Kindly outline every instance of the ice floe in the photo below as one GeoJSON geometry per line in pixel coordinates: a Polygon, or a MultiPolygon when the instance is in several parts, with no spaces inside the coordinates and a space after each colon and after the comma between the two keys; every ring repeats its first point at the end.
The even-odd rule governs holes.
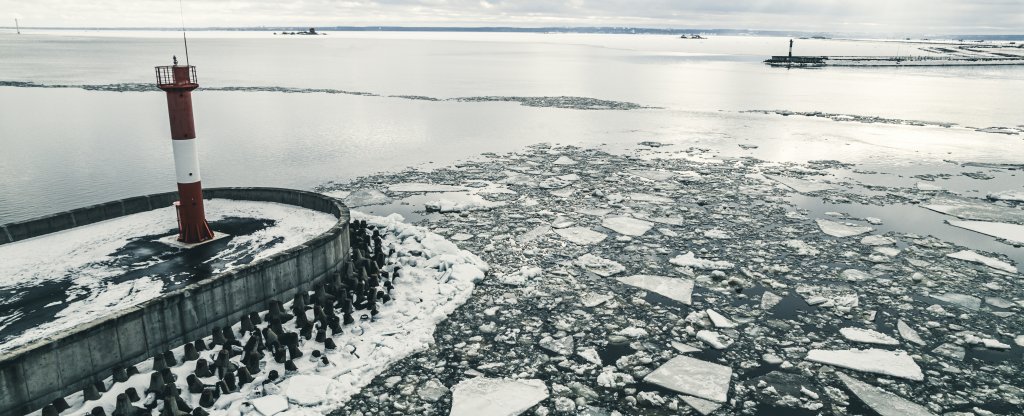
{"type": "Polygon", "coordinates": [[[614,261],[599,257],[588,253],[576,259],[574,263],[578,266],[586,270],[603,277],[608,277],[625,271],[625,267],[621,264],[614,261]]]}
{"type": "Polygon", "coordinates": [[[681,393],[716,402],[726,402],[731,382],[732,368],[687,356],[681,355],[673,358],[644,377],[644,381],[681,393]]]}
{"type": "Polygon", "coordinates": [[[465,380],[452,387],[452,404],[449,416],[514,416],[520,414],[548,397],[548,389],[543,381],[535,379],[522,380],[485,378],[481,377],[465,380]]]}
{"type": "Polygon", "coordinates": [[[814,349],[808,352],[806,359],[810,361],[859,371],[881,374],[918,381],[924,380],[924,376],[921,369],[910,355],[902,351],[892,351],[877,349],[824,350],[814,349]]]}
{"type": "Polygon", "coordinates": [[[896,395],[873,386],[841,373],[836,374],[846,387],[851,391],[869,407],[881,416],[936,416],[931,412],[926,408],[896,395]]]}
{"type": "Polygon", "coordinates": [[[703,415],[709,415],[722,407],[722,403],[714,401],[683,394],[684,395],[680,395],[681,399],[699,413],[703,415]]]}
{"type": "Polygon", "coordinates": [[[541,339],[538,344],[542,348],[558,355],[565,356],[571,355],[574,351],[574,338],[570,335],[560,338],[553,338],[549,336],[541,339]]]}
{"type": "Polygon", "coordinates": [[[621,277],[616,279],[622,283],[650,291],[687,305],[691,305],[691,296],[694,285],[692,280],[662,276],[644,275],[633,275],[635,276],[621,277]]]}
{"type": "Polygon", "coordinates": [[[442,184],[412,182],[410,183],[399,183],[389,186],[389,191],[394,192],[406,192],[410,193],[433,192],[446,192],[467,191],[471,189],[469,188],[461,186],[442,184]]]}
{"type": "Polygon", "coordinates": [[[602,222],[602,226],[622,234],[632,236],[641,236],[651,229],[653,225],[651,222],[629,217],[607,217],[602,222]]]}
{"type": "Polygon", "coordinates": [[[999,200],[1020,202],[1024,202],[1024,190],[1008,190],[1006,191],[994,192],[987,194],[987,198],[993,200],[999,200]]]}
{"type": "Polygon", "coordinates": [[[897,242],[893,239],[888,237],[877,235],[869,235],[861,238],[861,243],[866,245],[873,246],[884,246],[893,245],[897,242]]]}
{"type": "Polygon", "coordinates": [[[966,353],[965,349],[961,346],[955,344],[949,343],[944,343],[935,348],[931,353],[954,359],[958,361],[962,361],[965,357],[966,353]]]}
{"type": "Polygon", "coordinates": [[[978,310],[981,305],[981,299],[969,295],[957,293],[942,293],[940,294],[931,294],[930,296],[935,299],[962,307],[971,310],[978,310]]]}
{"type": "Polygon", "coordinates": [[[490,201],[476,194],[463,194],[447,195],[443,194],[431,199],[425,203],[425,208],[427,212],[437,212],[446,213],[472,211],[487,210],[504,205],[504,202],[498,202],[490,201]]]}
{"type": "Polygon", "coordinates": [[[856,342],[886,345],[899,345],[899,341],[885,334],[873,330],[860,328],[845,327],[840,329],[841,335],[848,340],[856,342]]]}
{"type": "Polygon", "coordinates": [[[579,245],[586,245],[595,244],[600,242],[607,238],[606,234],[583,227],[567,227],[569,228],[557,229],[553,231],[564,239],[579,245]]]}
{"type": "Polygon", "coordinates": [[[967,220],[988,221],[1016,223],[1024,223],[1024,210],[1002,206],[984,200],[964,198],[942,197],[944,198],[935,198],[922,205],[924,208],[963,219],[967,220]]]}
{"type": "Polygon", "coordinates": [[[1024,225],[1007,223],[979,221],[953,220],[946,221],[951,225],[1005,240],[1018,244],[1024,244],[1024,225]]]}
{"type": "Polygon", "coordinates": [[[994,258],[985,256],[971,250],[964,250],[949,254],[946,256],[953,258],[984,265],[991,268],[1011,273],[1017,273],[1018,269],[1013,265],[994,258]]]}
{"type": "Polygon", "coordinates": [[[860,226],[823,219],[817,219],[816,222],[822,232],[833,237],[849,237],[858,235],[873,231],[873,227],[864,226],[860,226]]]}
{"type": "Polygon", "coordinates": [[[733,341],[727,337],[717,332],[708,330],[701,330],[696,333],[696,338],[706,343],[715,349],[725,349],[732,345],[733,341]]]}
{"type": "Polygon", "coordinates": [[[567,156],[561,156],[553,162],[551,164],[564,166],[569,165],[574,165],[578,163],[578,162],[567,156]]]}
{"type": "Polygon", "coordinates": [[[736,267],[733,263],[726,261],[718,261],[696,258],[693,252],[688,252],[670,259],[670,263],[683,267],[690,267],[705,270],[727,270],[736,267]]]}
{"type": "Polygon", "coordinates": [[[762,295],[761,299],[760,304],[761,309],[765,310],[769,310],[773,308],[781,302],[783,298],[782,297],[771,292],[766,291],[762,295]]]}
{"type": "Polygon", "coordinates": [[[906,340],[915,344],[920,345],[925,345],[925,343],[917,331],[907,324],[902,318],[897,321],[897,329],[901,337],[906,340]]]}
{"type": "Polygon", "coordinates": [[[827,183],[791,177],[772,175],[764,175],[768,178],[784,185],[800,193],[810,193],[829,190],[836,189],[834,185],[827,183]]]}
{"type": "Polygon", "coordinates": [[[708,317],[716,328],[732,328],[736,327],[736,323],[717,312],[711,309],[707,309],[706,312],[708,317]]]}
{"type": "Polygon", "coordinates": [[[661,196],[643,193],[631,193],[627,196],[630,201],[643,202],[663,204],[670,204],[675,202],[673,199],[661,196]]]}
{"type": "Polygon", "coordinates": [[[687,344],[676,341],[671,342],[672,347],[676,349],[679,353],[687,353],[703,351],[701,349],[687,344]]]}
{"type": "Polygon", "coordinates": [[[379,191],[374,189],[362,189],[351,192],[343,198],[344,203],[351,208],[372,205],[385,204],[391,202],[391,198],[379,191]]]}

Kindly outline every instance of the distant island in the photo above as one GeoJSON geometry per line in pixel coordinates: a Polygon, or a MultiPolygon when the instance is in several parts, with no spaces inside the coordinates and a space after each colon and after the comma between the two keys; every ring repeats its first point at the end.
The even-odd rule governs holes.
{"type": "MultiPolygon", "coordinates": [[[[326,35],[326,33],[318,33],[315,28],[310,28],[306,31],[290,32],[282,32],[279,34],[284,35],[326,35]]],[[[274,35],[278,35],[278,33],[274,31],[274,35]]]]}

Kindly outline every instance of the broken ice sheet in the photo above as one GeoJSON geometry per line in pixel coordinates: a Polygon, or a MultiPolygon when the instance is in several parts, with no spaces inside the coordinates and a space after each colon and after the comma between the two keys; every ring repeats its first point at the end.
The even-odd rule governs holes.
{"type": "Polygon", "coordinates": [[[902,318],[897,321],[897,329],[901,337],[906,340],[915,344],[921,345],[925,345],[925,343],[916,330],[909,326],[902,318]]]}
{"type": "Polygon", "coordinates": [[[514,416],[522,413],[548,397],[548,390],[543,381],[535,379],[526,380],[496,379],[482,377],[465,380],[452,387],[452,405],[449,416],[514,416]]]}
{"type": "Polygon", "coordinates": [[[1014,266],[1010,264],[997,259],[981,255],[976,252],[969,250],[963,250],[958,252],[949,254],[946,256],[953,258],[980,264],[987,266],[991,268],[1011,273],[1017,273],[1018,269],[1014,266]]]}
{"type": "Polygon", "coordinates": [[[921,369],[914,360],[906,352],[875,349],[825,350],[813,349],[808,352],[805,360],[860,371],[888,375],[918,381],[924,380],[924,376],[921,369]]]}
{"type": "Polygon", "coordinates": [[[761,309],[765,310],[769,310],[779,304],[783,298],[782,297],[771,292],[765,291],[762,295],[760,305],[761,309]]]}
{"type": "Polygon", "coordinates": [[[602,226],[622,234],[632,236],[641,236],[651,229],[653,225],[651,222],[629,217],[607,217],[602,222],[602,226]]]}
{"type": "Polygon", "coordinates": [[[922,206],[927,209],[966,220],[989,221],[1013,223],[1024,223],[1024,210],[1002,206],[983,200],[978,199],[946,197],[942,198],[935,198],[922,206]]]}
{"type": "Polygon", "coordinates": [[[842,309],[851,309],[859,306],[859,296],[857,292],[851,288],[840,286],[823,286],[797,285],[796,292],[802,296],[809,305],[819,305],[822,307],[834,307],[842,309]]]}
{"type": "Polygon", "coordinates": [[[670,263],[683,267],[689,267],[706,270],[726,270],[731,269],[735,266],[733,263],[725,261],[716,261],[696,258],[693,252],[688,252],[670,259],[670,263]]]}
{"type": "Polygon", "coordinates": [[[699,348],[697,348],[687,344],[676,341],[672,341],[671,346],[681,353],[687,353],[703,351],[699,348]]]}
{"type": "Polygon", "coordinates": [[[872,227],[860,226],[823,219],[816,219],[815,221],[823,233],[835,237],[848,237],[863,234],[874,230],[872,227]]]}
{"type": "Polygon", "coordinates": [[[521,235],[517,237],[517,241],[521,243],[525,243],[533,241],[539,238],[548,233],[552,230],[552,227],[545,225],[540,225],[521,235]]]}
{"type": "Polygon", "coordinates": [[[570,334],[564,337],[556,339],[549,336],[541,339],[538,344],[542,348],[561,356],[570,356],[574,351],[574,338],[570,334]]]}
{"type": "Polygon", "coordinates": [[[719,313],[711,309],[707,309],[706,312],[709,318],[715,326],[717,328],[733,328],[737,325],[732,321],[719,313]]]}
{"type": "Polygon", "coordinates": [[[666,171],[650,170],[646,170],[628,169],[627,173],[647,179],[655,181],[665,181],[675,176],[673,172],[666,171]]]}
{"type": "Polygon", "coordinates": [[[926,408],[896,395],[888,392],[844,374],[837,372],[837,376],[845,384],[847,388],[869,407],[875,411],[881,416],[936,416],[926,408]]]}
{"type": "Polygon", "coordinates": [[[840,329],[840,332],[843,337],[850,341],[884,345],[899,345],[899,341],[885,334],[869,329],[847,327],[840,329]]]}
{"type": "Polygon", "coordinates": [[[1024,244],[1024,225],[997,222],[975,221],[950,220],[946,222],[951,225],[994,237],[1008,241],[1012,243],[1024,244]]]}
{"type": "Polygon", "coordinates": [[[607,236],[606,234],[591,230],[592,229],[581,227],[570,227],[566,228],[553,230],[556,233],[564,239],[579,245],[586,245],[598,243],[604,240],[607,236]]]}
{"type": "Polygon", "coordinates": [[[976,310],[980,309],[981,303],[981,299],[969,295],[957,293],[945,293],[941,294],[932,294],[931,297],[940,301],[952,304],[971,310],[976,310]]]}
{"type": "Polygon", "coordinates": [[[386,194],[374,189],[362,189],[351,192],[342,199],[348,207],[358,207],[370,205],[376,205],[389,203],[392,200],[386,194]]]}
{"type": "Polygon", "coordinates": [[[697,332],[696,337],[710,346],[715,349],[719,349],[720,350],[728,348],[733,342],[732,340],[714,331],[706,330],[701,330],[697,332]]]}
{"type": "Polygon", "coordinates": [[[616,279],[622,283],[650,291],[687,305],[691,304],[691,297],[694,284],[692,280],[668,277],[664,276],[640,275],[622,277],[616,279]]]}
{"type": "Polygon", "coordinates": [[[588,293],[581,295],[581,304],[585,307],[594,307],[599,305],[613,298],[608,294],[588,293]]]}
{"type": "Polygon", "coordinates": [[[644,381],[681,393],[721,403],[726,401],[730,387],[732,368],[725,366],[682,355],[670,360],[645,377],[644,381]]]}
{"type": "Polygon", "coordinates": [[[625,271],[625,267],[619,263],[593,255],[588,253],[578,258],[574,262],[576,265],[602,277],[608,277],[619,273],[625,271]]]}
{"type": "Polygon", "coordinates": [[[932,350],[932,353],[954,359],[958,361],[962,361],[966,355],[966,351],[963,347],[950,343],[944,343],[932,350]]]}
{"type": "Polygon", "coordinates": [[[699,413],[703,415],[708,415],[719,409],[723,404],[721,403],[687,395],[680,395],[681,399],[699,413]]]}
{"type": "Polygon", "coordinates": [[[567,156],[562,156],[553,162],[554,165],[574,165],[578,162],[572,159],[567,156]]]}
{"type": "Polygon", "coordinates": [[[808,180],[791,177],[780,176],[776,175],[764,175],[768,178],[784,185],[800,193],[810,193],[828,190],[836,189],[836,187],[830,184],[817,181],[808,180]]]}
{"type": "Polygon", "coordinates": [[[426,211],[431,212],[438,212],[445,213],[488,210],[498,207],[503,206],[505,202],[498,202],[490,201],[478,195],[474,194],[457,192],[439,194],[431,197],[424,203],[426,211]]]}
{"type": "Polygon", "coordinates": [[[675,202],[671,198],[643,193],[632,193],[628,195],[628,199],[632,201],[639,202],[645,202],[661,204],[671,204],[675,202]]]}
{"type": "Polygon", "coordinates": [[[442,184],[422,183],[399,183],[391,185],[388,189],[392,192],[408,192],[412,193],[423,192],[444,192],[467,191],[471,189],[466,187],[442,184]]]}
{"type": "Polygon", "coordinates": [[[1002,200],[1009,201],[1024,202],[1024,190],[1008,190],[1006,191],[994,192],[987,194],[987,198],[993,200],[1002,200]]]}
{"type": "Polygon", "coordinates": [[[882,246],[895,245],[896,241],[891,238],[879,235],[869,235],[861,238],[861,244],[872,246],[882,246]]]}

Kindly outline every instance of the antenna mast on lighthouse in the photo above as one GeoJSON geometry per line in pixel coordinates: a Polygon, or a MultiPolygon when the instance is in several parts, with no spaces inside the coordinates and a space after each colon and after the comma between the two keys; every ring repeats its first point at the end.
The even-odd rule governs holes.
{"type": "MultiPolygon", "coordinates": [[[[158,87],[166,93],[179,200],[175,202],[179,229],[178,241],[187,244],[195,244],[214,239],[214,235],[206,220],[203,199],[191,94],[198,86],[195,66],[188,65],[179,65],[175,56],[172,66],[155,66],[158,87]]],[[[184,36],[184,23],[182,27],[184,36]]]]}

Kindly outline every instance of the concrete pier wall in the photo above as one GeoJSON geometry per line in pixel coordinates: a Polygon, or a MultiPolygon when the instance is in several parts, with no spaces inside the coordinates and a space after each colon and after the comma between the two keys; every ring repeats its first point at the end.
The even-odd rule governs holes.
{"type": "MultiPolygon", "coordinates": [[[[140,305],[32,344],[26,345],[0,357],[0,416],[20,416],[40,408],[54,400],[81,390],[90,384],[110,377],[115,368],[135,365],[155,355],[211,334],[212,328],[236,324],[247,313],[266,310],[270,300],[289,301],[300,291],[309,290],[328,275],[339,270],[349,257],[349,210],[340,201],[319,194],[297,190],[270,188],[213,188],[204,190],[204,197],[210,198],[273,202],[298,206],[334,215],[339,221],[329,230],[299,246],[171,292],[140,305]]],[[[178,198],[175,191],[120,200],[60,213],[28,221],[0,226],[0,245],[170,205],[178,198]]]]}

